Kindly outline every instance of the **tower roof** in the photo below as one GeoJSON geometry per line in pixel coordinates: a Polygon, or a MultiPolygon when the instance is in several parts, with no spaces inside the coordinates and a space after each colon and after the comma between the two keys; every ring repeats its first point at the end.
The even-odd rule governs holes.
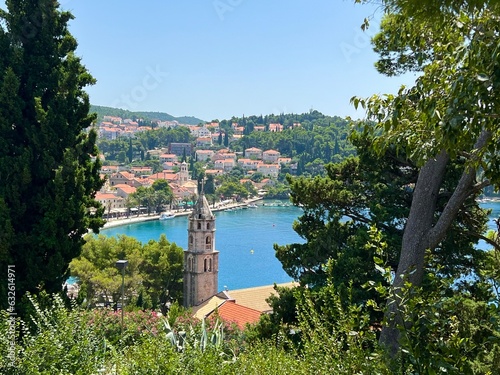
{"type": "Polygon", "coordinates": [[[193,208],[193,210],[189,217],[191,219],[207,219],[212,220],[214,219],[214,215],[213,215],[208,202],[205,196],[203,190],[199,195],[199,196],[196,203],[193,208]]]}

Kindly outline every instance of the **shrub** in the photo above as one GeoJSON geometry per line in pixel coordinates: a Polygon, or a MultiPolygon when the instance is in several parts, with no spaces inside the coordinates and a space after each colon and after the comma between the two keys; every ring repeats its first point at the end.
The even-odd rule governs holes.
{"type": "MultiPolygon", "coordinates": [[[[42,309],[35,298],[28,296],[35,310],[31,318],[33,329],[29,329],[26,323],[18,320],[18,329],[15,342],[16,352],[15,366],[6,360],[3,354],[10,349],[5,347],[6,341],[0,340],[2,359],[0,363],[0,374],[80,374],[84,375],[95,374],[103,366],[105,359],[105,350],[104,340],[97,335],[78,310],[68,310],[60,296],[55,295],[49,308],[42,309]]],[[[7,316],[3,316],[0,337],[7,337],[7,316]]]]}

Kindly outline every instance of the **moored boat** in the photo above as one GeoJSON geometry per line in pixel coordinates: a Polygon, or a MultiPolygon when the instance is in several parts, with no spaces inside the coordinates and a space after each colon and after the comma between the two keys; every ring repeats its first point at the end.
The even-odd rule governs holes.
{"type": "Polygon", "coordinates": [[[160,214],[159,220],[164,221],[162,220],[166,220],[173,219],[175,216],[175,214],[171,212],[164,212],[160,214]]]}

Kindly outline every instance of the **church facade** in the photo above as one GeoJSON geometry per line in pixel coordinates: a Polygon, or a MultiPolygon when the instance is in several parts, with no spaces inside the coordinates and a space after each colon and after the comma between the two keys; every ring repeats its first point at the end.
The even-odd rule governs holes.
{"type": "Polygon", "coordinates": [[[215,248],[215,217],[210,209],[209,204],[203,192],[201,192],[191,213],[188,217],[188,248],[184,252],[184,307],[191,307],[196,306],[206,301],[218,293],[218,281],[219,253],[215,248]]]}

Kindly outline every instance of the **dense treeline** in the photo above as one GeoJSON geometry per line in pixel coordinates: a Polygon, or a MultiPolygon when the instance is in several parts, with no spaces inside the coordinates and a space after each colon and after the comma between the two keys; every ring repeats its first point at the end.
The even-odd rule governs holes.
{"type": "Polygon", "coordinates": [[[132,155],[132,160],[127,160],[130,162],[136,159],[143,161],[147,156],[147,151],[162,148],[167,148],[170,143],[190,143],[193,139],[188,127],[177,127],[175,128],[161,128],[154,130],[137,133],[135,137],[131,139],[125,138],[119,138],[114,140],[102,139],[98,140],[98,146],[100,150],[105,156],[106,160],[115,160],[121,162],[127,161],[119,158],[121,153],[123,159],[123,155],[132,155]]]}
{"type": "MultiPolygon", "coordinates": [[[[230,148],[243,154],[245,149],[255,147],[265,150],[273,149],[279,151],[283,157],[290,157],[294,163],[297,163],[297,174],[303,174],[316,175],[324,172],[323,166],[327,163],[340,161],[355,154],[355,148],[348,142],[349,124],[347,119],[328,116],[317,111],[301,114],[289,114],[258,116],[253,116],[220,121],[221,139],[234,132],[231,125],[234,121],[245,128],[245,135],[240,140],[230,143],[230,148]],[[276,123],[283,125],[283,131],[275,132],[269,130],[269,125],[276,123]],[[267,131],[256,131],[254,126],[264,126],[267,131]]],[[[166,148],[172,142],[194,142],[194,138],[186,127],[164,128],[137,133],[132,142],[133,150],[129,151],[130,145],[127,139],[108,140],[104,139],[99,141],[99,148],[105,155],[107,160],[124,161],[124,157],[127,152],[134,154],[134,159],[139,158],[143,161],[146,151],[158,148],[166,148]]],[[[222,147],[223,140],[220,145],[216,141],[212,149],[222,147]]]]}
{"type": "Polygon", "coordinates": [[[138,111],[134,112],[125,109],[101,106],[95,105],[91,105],[90,112],[92,113],[96,113],[98,122],[102,121],[104,116],[108,116],[119,117],[123,119],[128,119],[137,120],[141,119],[148,125],[157,120],[162,121],[177,121],[182,124],[195,125],[203,122],[203,120],[190,116],[175,117],[167,113],[159,112],[138,111]]]}
{"type": "MultiPolygon", "coordinates": [[[[247,148],[256,147],[264,150],[271,149],[279,151],[283,156],[295,158],[304,166],[308,163],[318,159],[325,163],[330,162],[337,162],[354,153],[354,147],[348,143],[347,138],[349,131],[349,124],[347,119],[328,116],[316,111],[302,114],[289,114],[258,116],[251,116],[247,118],[233,118],[232,120],[245,127],[245,136],[234,145],[235,149],[242,151],[247,148]],[[283,125],[283,132],[261,131],[253,131],[255,126],[262,125],[269,131],[269,125],[276,123],[283,125]]],[[[225,127],[223,121],[220,126],[225,127]]]]}

